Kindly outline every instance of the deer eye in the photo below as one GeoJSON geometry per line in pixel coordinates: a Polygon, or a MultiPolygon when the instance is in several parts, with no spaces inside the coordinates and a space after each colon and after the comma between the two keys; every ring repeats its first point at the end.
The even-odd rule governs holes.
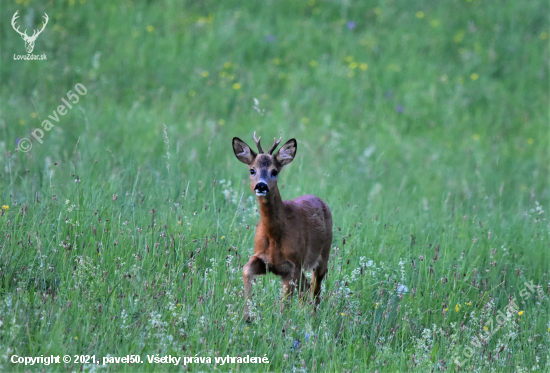
{"type": "Polygon", "coordinates": [[[278,172],[277,170],[273,170],[272,172],[272,176],[274,177],[277,176],[278,172]]]}
{"type": "Polygon", "coordinates": [[[255,169],[251,169],[250,172],[251,175],[254,175],[256,173],[255,169]]]}

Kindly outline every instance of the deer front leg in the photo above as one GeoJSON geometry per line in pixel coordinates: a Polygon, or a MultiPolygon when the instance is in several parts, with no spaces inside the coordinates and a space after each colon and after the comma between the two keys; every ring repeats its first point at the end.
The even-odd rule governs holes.
{"type": "Polygon", "coordinates": [[[300,304],[304,304],[302,303],[306,300],[309,291],[311,287],[310,283],[306,276],[304,272],[300,270],[301,276],[299,287],[300,295],[300,304]]]}
{"type": "Polygon", "coordinates": [[[296,283],[295,279],[291,278],[283,278],[282,283],[282,298],[281,313],[286,309],[284,308],[288,309],[289,307],[290,300],[292,299],[294,291],[296,287],[296,283]]]}
{"type": "Polygon", "coordinates": [[[243,280],[244,284],[245,298],[244,317],[247,322],[250,322],[251,320],[249,313],[248,299],[249,299],[251,293],[253,280],[255,276],[260,275],[266,274],[266,265],[264,261],[257,257],[253,255],[243,268],[243,280]]]}
{"type": "Polygon", "coordinates": [[[288,308],[289,302],[293,297],[295,289],[298,289],[300,298],[300,304],[307,295],[307,293],[310,288],[310,284],[307,278],[300,268],[296,267],[292,277],[287,279],[283,278],[282,282],[283,288],[283,303],[281,313],[285,307],[288,308]]]}
{"type": "Polygon", "coordinates": [[[316,311],[318,306],[319,306],[320,300],[321,284],[328,270],[327,268],[323,267],[322,268],[318,268],[314,271],[312,281],[313,284],[312,289],[312,293],[315,304],[314,310],[316,311]]]}
{"type": "Polygon", "coordinates": [[[288,261],[284,261],[277,269],[277,272],[281,275],[282,279],[282,298],[281,312],[283,312],[285,308],[288,308],[289,302],[292,297],[299,280],[295,278],[295,272],[296,266],[292,263],[288,261]]]}

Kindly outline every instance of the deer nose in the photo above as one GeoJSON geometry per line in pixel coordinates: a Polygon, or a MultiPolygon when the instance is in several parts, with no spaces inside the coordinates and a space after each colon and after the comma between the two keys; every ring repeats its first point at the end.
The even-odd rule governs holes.
{"type": "Polygon", "coordinates": [[[269,191],[268,185],[267,184],[263,182],[258,182],[260,183],[257,183],[254,189],[256,195],[261,196],[265,196],[269,191]]]}

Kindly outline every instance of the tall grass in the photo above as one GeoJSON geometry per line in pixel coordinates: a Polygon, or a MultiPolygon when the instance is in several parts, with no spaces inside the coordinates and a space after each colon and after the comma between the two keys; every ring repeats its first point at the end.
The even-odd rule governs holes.
{"type": "Polygon", "coordinates": [[[168,371],[182,368],[158,364],[96,366],[77,363],[31,366],[10,363],[10,356],[71,355],[120,356],[135,355],[209,356],[213,364],[189,364],[189,370],[288,371],[454,371],[474,337],[484,334],[490,319],[515,296],[522,314],[511,314],[499,332],[474,351],[462,370],[493,371],[548,371],[550,338],[548,180],[548,3],[539,1],[495,3],[477,1],[431,2],[384,1],[182,2],[127,1],[104,3],[81,0],[50,2],[24,0],[0,3],[0,207],[0,361],[0,371],[45,370],[168,371]],[[273,275],[259,277],[253,287],[254,324],[244,323],[242,269],[252,252],[255,226],[259,219],[258,205],[248,186],[246,171],[233,155],[230,141],[235,135],[250,143],[254,130],[264,137],[297,138],[297,159],[282,172],[279,183],[284,200],[312,192],[328,203],[334,216],[334,241],[319,312],[294,300],[289,311],[280,314],[280,281],[273,275]],[[47,61],[15,61],[12,54],[25,54],[24,44],[8,22],[18,9],[22,29],[39,28],[44,11],[51,22],[37,40],[34,53],[47,55],[47,61]],[[30,133],[52,114],[77,82],[89,90],[39,143],[30,133]],[[214,356],[268,356],[269,364],[214,365],[214,356]],[[522,302],[521,290],[532,281],[542,291],[522,302]],[[21,138],[33,139],[30,152],[15,151],[21,138]]]}

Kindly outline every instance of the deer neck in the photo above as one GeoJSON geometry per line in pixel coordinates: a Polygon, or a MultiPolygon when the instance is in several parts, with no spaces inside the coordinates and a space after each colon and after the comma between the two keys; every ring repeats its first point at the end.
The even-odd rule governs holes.
{"type": "Polygon", "coordinates": [[[266,228],[269,235],[274,236],[279,236],[281,233],[285,225],[284,212],[284,205],[278,189],[277,187],[265,197],[258,197],[260,208],[261,219],[260,223],[266,228]]]}

